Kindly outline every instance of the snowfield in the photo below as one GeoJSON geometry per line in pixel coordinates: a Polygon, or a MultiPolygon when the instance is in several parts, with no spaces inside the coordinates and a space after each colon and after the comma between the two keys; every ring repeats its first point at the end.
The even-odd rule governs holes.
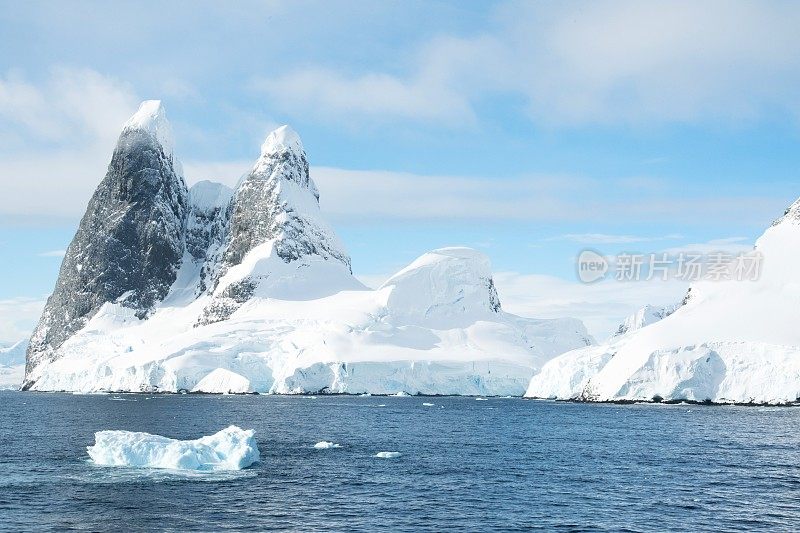
{"type": "Polygon", "coordinates": [[[231,426],[213,435],[193,440],[178,440],[147,433],[123,431],[100,431],[95,434],[95,444],[86,448],[92,461],[98,465],[202,471],[239,470],[246,468],[259,461],[259,453],[253,430],[244,430],[235,426],[231,426]]]}
{"type": "Polygon", "coordinates": [[[532,379],[525,396],[544,398],[579,399],[597,401],[628,400],[685,400],[727,403],[794,403],[800,396],[800,288],[796,273],[800,252],[800,202],[796,202],[756,243],[755,250],[763,255],[761,277],[754,281],[708,281],[694,284],[685,303],[670,314],[643,313],[625,323],[634,327],[602,345],[571,351],[551,360],[532,379]]]}
{"type": "MultiPolygon", "coordinates": [[[[138,320],[131,311],[118,304],[106,304],[78,335],[73,336],[60,348],[61,358],[47,365],[32,387],[36,390],[103,391],[185,391],[216,393],[304,393],[308,392],[394,394],[399,390],[414,394],[521,395],[536,369],[561,352],[592,342],[581,323],[572,319],[534,320],[490,309],[485,256],[469,249],[447,249],[426,254],[421,263],[376,290],[343,290],[322,298],[286,300],[254,296],[226,320],[196,327],[197,319],[214,295],[204,295],[188,303],[169,296],[148,320],[138,320]],[[440,286],[440,298],[431,300],[430,293],[419,292],[416,300],[409,297],[420,277],[440,286]],[[452,265],[458,271],[451,277],[442,262],[452,265]],[[471,269],[474,280],[464,275],[471,269]],[[486,304],[477,305],[482,294],[486,304]],[[424,326],[429,315],[433,325],[424,326]]],[[[296,266],[303,281],[288,280],[297,289],[321,265],[320,279],[311,281],[314,292],[328,277],[329,264],[307,261],[296,266]]],[[[186,294],[185,287],[175,286],[173,293],[186,294]]]]}
{"type": "Polygon", "coordinates": [[[25,388],[34,390],[244,393],[326,393],[523,395],[531,377],[553,356],[594,342],[577,319],[528,319],[503,312],[487,256],[469,248],[443,248],[424,254],[373,291],[353,277],[348,253],[320,211],[319,198],[299,136],[286,125],[269,134],[254,165],[233,190],[205,181],[186,190],[162,105],[148,101],[125,127],[108,173],[100,187],[103,203],[93,200],[63,263],[56,292],[48,303],[29,349],[25,388]],[[117,197],[144,173],[148,176],[133,205],[127,196],[117,197]],[[162,247],[171,259],[161,265],[156,255],[140,266],[132,258],[162,247]],[[99,283],[79,277],[93,271],[104,277],[108,272],[123,272],[99,283]],[[113,204],[114,221],[109,222],[107,204],[113,204]],[[152,219],[167,229],[153,232],[152,219]],[[158,158],[143,158],[140,152],[160,154],[158,158]],[[121,255],[126,258],[108,266],[106,262],[121,255]]]}

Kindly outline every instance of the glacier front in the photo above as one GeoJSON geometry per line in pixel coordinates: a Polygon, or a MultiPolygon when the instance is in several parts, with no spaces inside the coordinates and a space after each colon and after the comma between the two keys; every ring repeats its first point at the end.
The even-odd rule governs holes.
{"type": "Polygon", "coordinates": [[[594,344],[581,322],[574,319],[529,319],[506,313],[502,308],[487,256],[470,248],[443,248],[426,253],[372,291],[353,277],[349,253],[320,212],[320,199],[300,137],[286,125],[269,134],[254,165],[234,189],[204,181],[187,190],[161,103],[148,101],[124,127],[107,174],[95,193],[62,265],[59,278],[28,348],[24,388],[36,390],[248,393],[327,393],[523,395],[531,376],[551,358],[565,351],[594,344]]]}

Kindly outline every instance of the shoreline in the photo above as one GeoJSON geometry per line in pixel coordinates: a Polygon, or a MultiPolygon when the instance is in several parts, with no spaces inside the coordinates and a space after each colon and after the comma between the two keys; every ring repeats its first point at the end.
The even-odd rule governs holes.
{"type": "Polygon", "coordinates": [[[685,405],[719,407],[731,406],[742,407],[782,407],[787,408],[800,407],[800,400],[779,402],[724,402],[708,400],[672,399],[662,399],[658,401],[642,399],[592,400],[549,398],[517,396],[438,394],[407,394],[403,395],[374,393],[342,393],[320,392],[287,393],[235,392],[208,392],[174,391],[94,391],[86,392],[80,391],[58,390],[47,391],[18,389],[2,389],[0,392],[13,392],[43,394],[100,395],[180,395],[203,396],[268,396],[291,397],[345,397],[416,398],[456,398],[517,399],[529,401],[580,404],[611,405],[685,405]]]}

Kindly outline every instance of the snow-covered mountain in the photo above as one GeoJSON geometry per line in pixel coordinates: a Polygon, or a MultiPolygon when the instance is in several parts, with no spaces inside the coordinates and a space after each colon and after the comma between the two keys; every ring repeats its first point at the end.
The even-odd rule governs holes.
{"type": "Polygon", "coordinates": [[[159,101],[149,101],[142,104],[139,110],[124,126],[105,176],[92,197],[75,236],[67,249],[54,291],[48,300],[39,323],[31,338],[27,359],[27,373],[59,357],[57,348],[83,328],[100,307],[109,302],[117,302],[143,319],[163,299],[174,282],[184,253],[188,193],[172,150],[171,130],[159,101]]]}
{"type": "Polygon", "coordinates": [[[800,201],[797,201],[757,240],[752,257],[760,257],[760,277],[756,280],[702,281],[692,285],[682,305],[666,316],[644,312],[629,324],[637,326],[599,346],[588,347],[566,353],[548,362],[532,379],[526,395],[533,397],[596,400],[651,400],[655,399],[750,403],[774,403],[795,402],[800,396],[800,285],[796,267],[800,258],[800,201]]]}
{"type": "Polygon", "coordinates": [[[573,319],[538,320],[522,318],[502,311],[487,257],[468,248],[444,248],[423,255],[376,290],[368,289],[352,276],[349,254],[320,213],[319,198],[299,136],[286,125],[269,134],[257,161],[234,189],[202,181],[187,191],[161,104],[150,100],[125,124],[107,174],[93,197],[65,257],[53,295],[49,299],[28,351],[25,388],[39,390],[119,391],[304,392],[471,394],[522,394],[531,376],[549,359],[564,351],[594,343],[581,322],[573,319]]]}

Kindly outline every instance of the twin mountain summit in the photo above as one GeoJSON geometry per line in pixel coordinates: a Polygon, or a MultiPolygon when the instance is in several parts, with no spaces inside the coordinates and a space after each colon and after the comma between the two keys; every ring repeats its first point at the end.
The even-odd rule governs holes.
{"type": "Polygon", "coordinates": [[[598,345],[578,319],[528,319],[503,311],[486,255],[468,248],[442,248],[424,254],[373,291],[352,276],[351,260],[343,244],[320,213],[320,194],[310,175],[307,156],[298,135],[286,125],[269,134],[254,165],[234,189],[207,181],[187,188],[163,105],[147,100],[123,127],[106,174],[95,191],[64,258],[55,288],[29,341],[23,388],[32,390],[174,392],[227,392],[511,395],[600,401],[670,399],[747,403],[793,403],[800,395],[800,289],[794,267],[800,257],[800,206],[794,204],[755,244],[764,257],[762,276],[755,281],[697,282],[681,304],[664,312],[640,312],[614,337],[598,345]]]}

